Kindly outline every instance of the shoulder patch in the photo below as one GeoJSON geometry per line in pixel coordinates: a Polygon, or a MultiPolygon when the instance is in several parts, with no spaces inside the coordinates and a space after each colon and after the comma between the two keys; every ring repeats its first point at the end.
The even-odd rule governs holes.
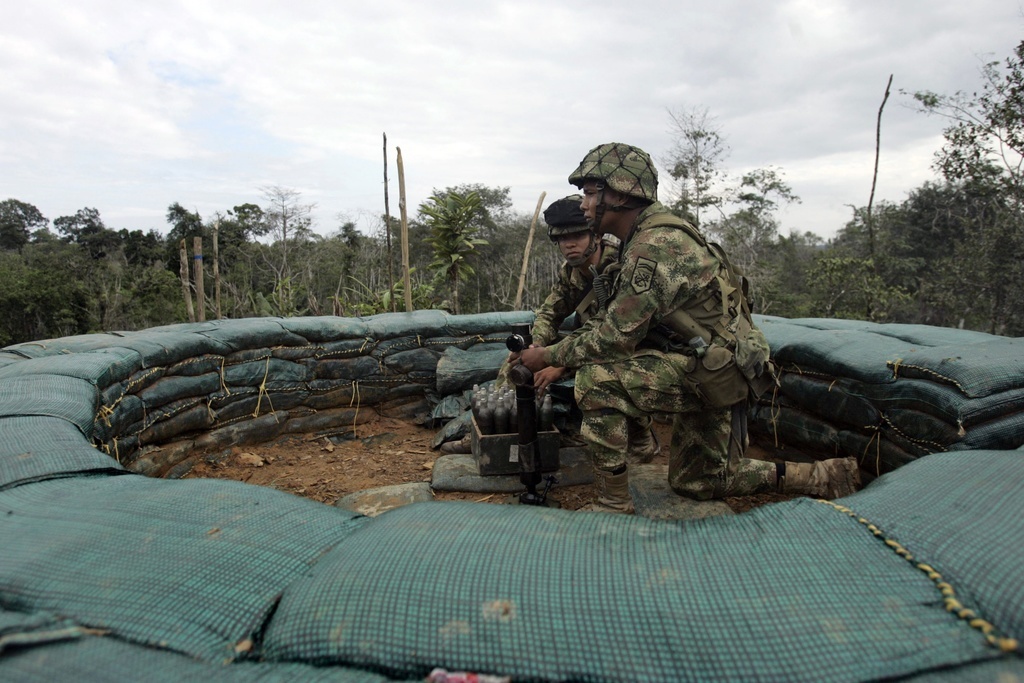
{"type": "Polygon", "coordinates": [[[658,263],[650,259],[639,257],[634,267],[630,282],[635,292],[640,293],[648,291],[652,284],[658,263]]]}

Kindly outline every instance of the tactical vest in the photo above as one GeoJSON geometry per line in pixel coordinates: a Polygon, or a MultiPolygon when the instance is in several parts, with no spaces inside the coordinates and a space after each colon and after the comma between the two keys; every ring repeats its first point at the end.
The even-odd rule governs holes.
{"type": "Polygon", "coordinates": [[[755,397],[776,381],[770,364],[768,343],[762,332],[753,324],[748,280],[731,264],[722,248],[717,244],[708,242],[690,223],[674,215],[665,213],[649,216],[637,226],[636,231],[657,227],[670,227],[682,230],[701,247],[706,249],[720,264],[714,280],[703,290],[679,308],[667,315],[648,332],[647,343],[657,348],[690,356],[685,374],[692,389],[709,405],[716,407],[730,406],[746,399],[752,391],[755,397]]]}

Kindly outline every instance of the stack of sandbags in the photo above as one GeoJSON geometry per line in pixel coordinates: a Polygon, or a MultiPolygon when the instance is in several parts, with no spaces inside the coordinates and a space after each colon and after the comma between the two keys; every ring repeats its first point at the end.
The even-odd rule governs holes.
{"type": "Polygon", "coordinates": [[[977,449],[1014,449],[1024,444],[1024,340],[976,332],[918,325],[883,324],[832,319],[789,319],[767,316],[755,316],[771,345],[773,358],[780,368],[781,385],[752,408],[752,430],[770,445],[798,448],[825,457],[856,455],[865,469],[877,473],[887,472],[925,454],[942,451],[977,449]]]}
{"type": "Polygon", "coordinates": [[[447,350],[502,346],[513,324],[532,321],[532,312],[520,312],[457,316],[440,311],[421,311],[409,314],[387,314],[363,318],[257,318],[165,326],[140,331],[78,336],[8,346],[0,359],[0,418],[60,418],[73,424],[116,462],[104,457],[105,467],[123,465],[134,471],[157,476],[174,476],[188,470],[196,457],[241,443],[266,441],[288,433],[341,434],[378,413],[407,418],[429,410],[428,396],[436,395],[437,365],[447,350]]]}

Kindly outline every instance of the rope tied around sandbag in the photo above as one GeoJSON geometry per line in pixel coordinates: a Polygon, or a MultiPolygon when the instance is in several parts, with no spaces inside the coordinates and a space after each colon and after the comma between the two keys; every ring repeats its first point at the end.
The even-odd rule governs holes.
{"type": "Polygon", "coordinates": [[[113,456],[118,464],[121,464],[117,443],[119,438],[114,437],[109,444],[101,444],[99,448],[102,452],[109,456],[113,456]]]}
{"type": "Polygon", "coordinates": [[[942,603],[946,611],[954,614],[973,628],[981,632],[989,644],[1005,653],[1019,652],[1019,643],[1015,638],[999,635],[994,625],[981,617],[973,610],[964,606],[956,597],[956,592],[952,585],[942,577],[940,573],[929,564],[916,561],[913,555],[901,544],[893,539],[888,538],[878,526],[856,513],[849,507],[824,499],[818,499],[814,502],[823,504],[847,515],[865,527],[877,538],[930,579],[943,597],[942,603]]]}
{"type": "Polygon", "coordinates": [[[221,357],[220,369],[219,374],[219,379],[221,388],[225,396],[230,396],[231,392],[225,380],[226,357],[221,357]]]}
{"type": "Polygon", "coordinates": [[[902,368],[910,368],[928,375],[954,386],[966,396],[971,396],[966,388],[958,381],[950,377],[944,375],[932,369],[923,366],[904,363],[902,359],[897,359],[894,361],[887,361],[886,364],[892,371],[893,378],[898,380],[899,372],[902,368]]]}
{"type": "Polygon", "coordinates": [[[355,436],[359,410],[361,406],[361,399],[359,395],[359,382],[356,380],[352,380],[351,384],[352,388],[351,396],[349,404],[349,407],[353,407],[353,402],[355,402],[355,410],[353,418],[352,432],[355,436]]]}
{"type": "Polygon", "coordinates": [[[927,453],[938,452],[946,452],[948,449],[942,444],[937,442],[914,438],[908,435],[897,427],[889,418],[885,413],[881,413],[881,419],[892,431],[908,441],[921,448],[927,453]]]}
{"type": "Polygon", "coordinates": [[[780,444],[778,430],[778,421],[781,414],[782,406],[777,400],[779,389],[779,384],[774,384],[772,391],[772,396],[769,408],[769,420],[772,428],[772,432],[775,448],[779,450],[780,444]]]}
{"type": "Polygon", "coordinates": [[[867,426],[868,429],[873,429],[874,431],[864,449],[862,455],[865,457],[858,463],[865,461],[872,443],[875,443],[876,456],[875,459],[875,468],[876,472],[875,476],[880,476],[881,474],[880,466],[881,454],[881,433],[878,427],[867,426]]]}
{"type": "Polygon", "coordinates": [[[252,417],[258,417],[260,414],[260,409],[263,396],[266,396],[270,407],[270,412],[276,416],[272,401],[269,394],[266,389],[267,376],[269,376],[270,362],[271,356],[267,354],[264,376],[258,388],[257,402],[252,417]]]}

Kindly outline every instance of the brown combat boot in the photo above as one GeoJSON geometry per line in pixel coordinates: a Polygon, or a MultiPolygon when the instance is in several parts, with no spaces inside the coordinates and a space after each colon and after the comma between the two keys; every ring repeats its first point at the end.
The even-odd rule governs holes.
{"type": "Polygon", "coordinates": [[[442,444],[439,450],[444,454],[467,454],[472,452],[472,446],[471,435],[467,435],[458,441],[449,441],[442,444]]]}
{"type": "Polygon", "coordinates": [[[652,428],[636,428],[631,421],[629,433],[629,444],[627,458],[630,464],[644,464],[649,463],[660,454],[660,444],[652,428]]]}
{"type": "Polygon", "coordinates": [[[579,509],[583,511],[596,511],[629,514],[634,513],[634,506],[630,496],[628,482],[628,470],[615,474],[602,470],[595,469],[595,482],[598,487],[598,500],[579,509]]]}
{"type": "Polygon", "coordinates": [[[779,492],[809,495],[829,499],[840,498],[854,493],[860,486],[859,470],[856,457],[830,459],[809,463],[785,462],[785,476],[779,480],[779,492]]]}

